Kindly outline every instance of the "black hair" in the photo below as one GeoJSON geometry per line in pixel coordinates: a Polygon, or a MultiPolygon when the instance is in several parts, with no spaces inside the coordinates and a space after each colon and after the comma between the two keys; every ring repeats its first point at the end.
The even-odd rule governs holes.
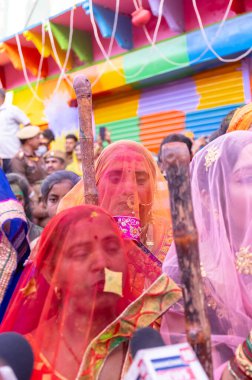
{"type": "Polygon", "coordinates": [[[78,139],[75,134],[70,134],[66,135],[65,139],[73,139],[77,144],[78,140],[78,139]]]}
{"type": "Polygon", "coordinates": [[[211,134],[209,138],[209,142],[210,142],[222,135],[225,134],[229,126],[231,120],[233,116],[237,109],[237,108],[228,113],[223,119],[219,128],[211,134]]]}
{"type": "Polygon", "coordinates": [[[52,130],[51,129],[47,129],[43,131],[42,134],[43,136],[49,140],[49,142],[51,142],[55,140],[55,136],[52,130]]]}
{"type": "Polygon", "coordinates": [[[188,148],[190,155],[192,155],[192,141],[187,137],[182,134],[171,134],[169,135],[163,139],[160,145],[158,156],[158,163],[161,163],[162,160],[161,159],[162,146],[167,143],[174,142],[182,142],[186,144],[188,148]]]}
{"type": "Polygon", "coordinates": [[[66,180],[70,181],[72,183],[72,187],[76,185],[79,182],[80,178],[78,175],[73,172],[64,170],[60,170],[53,173],[47,176],[43,181],[41,185],[41,192],[43,201],[46,202],[48,197],[48,195],[52,188],[55,184],[60,183],[66,180]]]}

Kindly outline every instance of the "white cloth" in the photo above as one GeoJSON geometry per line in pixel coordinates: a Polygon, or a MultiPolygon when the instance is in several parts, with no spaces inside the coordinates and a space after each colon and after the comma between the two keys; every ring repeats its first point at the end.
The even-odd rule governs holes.
{"type": "Polygon", "coordinates": [[[6,159],[10,159],[14,157],[18,151],[20,147],[20,142],[16,135],[16,134],[19,129],[20,123],[25,125],[30,124],[30,121],[23,111],[22,111],[17,107],[12,105],[8,105],[2,104],[0,107],[0,158],[6,159]]]}

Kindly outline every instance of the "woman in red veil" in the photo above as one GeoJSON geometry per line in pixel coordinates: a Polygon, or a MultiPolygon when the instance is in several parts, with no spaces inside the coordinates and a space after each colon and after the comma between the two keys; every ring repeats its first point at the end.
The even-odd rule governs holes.
{"type": "Polygon", "coordinates": [[[129,364],[128,340],[137,328],[153,325],[164,312],[181,297],[180,289],[164,274],[160,276],[160,268],[133,244],[121,237],[121,232],[111,216],[99,207],[83,205],[63,211],[53,218],[42,233],[35,261],[31,264],[14,295],[2,325],[1,331],[16,331],[26,336],[33,348],[35,355],[35,364],[33,379],[94,379],[105,380],[110,372],[110,379],[121,379],[129,364]]]}

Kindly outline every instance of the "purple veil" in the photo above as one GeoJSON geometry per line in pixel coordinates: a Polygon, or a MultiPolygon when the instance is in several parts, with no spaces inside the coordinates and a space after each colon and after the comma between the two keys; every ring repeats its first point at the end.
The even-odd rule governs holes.
{"type": "MultiPolygon", "coordinates": [[[[245,131],[236,131],[220,137],[209,144],[195,156],[191,165],[191,182],[195,221],[197,226],[199,239],[199,248],[207,310],[211,326],[213,354],[215,369],[232,357],[236,348],[247,336],[252,326],[252,133],[245,131]]],[[[163,318],[161,331],[166,341],[172,343],[176,343],[185,339],[183,320],[183,304],[175,306],[172,312],[166,314],[163,318]]],[[[163,266],[163,271],[180,284],[180,275],[174,246],[170,248],[163,266]]]]}

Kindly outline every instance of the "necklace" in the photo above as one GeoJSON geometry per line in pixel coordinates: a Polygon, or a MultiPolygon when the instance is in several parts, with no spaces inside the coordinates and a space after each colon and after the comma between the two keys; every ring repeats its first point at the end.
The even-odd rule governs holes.
{"type": "Polygon", "coordinates": [[[63,333],[60,333],[60,337],[61,337],[65,345],[65,346],[69,352],[73,357],[78,365],[80,365],[80,361],[76,354],[75,353],[72,348],[69,344],[66,338],[65,338],[63,333]]]}

